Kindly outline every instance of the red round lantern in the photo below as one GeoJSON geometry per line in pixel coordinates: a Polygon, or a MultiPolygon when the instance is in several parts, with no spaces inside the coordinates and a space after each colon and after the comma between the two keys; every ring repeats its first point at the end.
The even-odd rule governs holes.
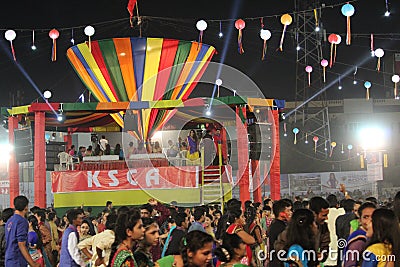
{"type": "Polygon", "coordinates": [[[50,29],[49,36],[52,40],[53,38],[53,40],[58,38],[59,36],[59,31],[55,29],[52,29],[51,31],[50,29]]]}
{"type": "Polygon", "coordinates": [[[330,34],[328,37],[328,41],[332,44],[333,42],[333,44],[337,42],[338,40],[338,38],[336,34],[330,34]]]}
{"type": "Polygon", "coordinates": [[[318,136],[314,136],[313,139],[314,142],[318,142],[319,139],[318,136]]]}
{"type": "Polygon", "coordinates": [[[245,21],[241,19],[239,19],[235,21],[235,25],[236,29],[241,30],[245,28],[245,21]]]}

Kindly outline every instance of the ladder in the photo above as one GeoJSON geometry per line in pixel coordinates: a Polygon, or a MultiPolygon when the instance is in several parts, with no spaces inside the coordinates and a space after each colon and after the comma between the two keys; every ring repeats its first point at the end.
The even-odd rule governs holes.
{"type": "Polygon", "coordinates": [[[202,173],[201,180],[201,201],[202,205],[213,204],[220,203],[222,211],[224,207],[224,190],[222,180],[222,157],[221,144],[218,144],[219,157],[218,166],[204,166],[204,148],[201,149],[201,169],[202,173]]]}

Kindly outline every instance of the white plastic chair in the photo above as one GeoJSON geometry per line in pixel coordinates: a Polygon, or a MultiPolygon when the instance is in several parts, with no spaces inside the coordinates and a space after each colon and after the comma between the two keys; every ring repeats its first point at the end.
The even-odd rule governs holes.
{"type": "Polygon", "coordinates": [[[59,165],[60,163],[60,170],[63,170],[64,166],[66,168],[64,169],[69,169],[70,162],[70,158],[73,158],[66,152],[60,152],[58,155],[59,161],[60,159],[59,165]]]}

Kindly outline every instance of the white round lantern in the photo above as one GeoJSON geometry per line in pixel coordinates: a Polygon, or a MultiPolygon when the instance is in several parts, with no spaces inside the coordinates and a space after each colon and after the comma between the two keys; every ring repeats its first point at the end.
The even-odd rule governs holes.
{"type": "Polygon", "coordinates": [[[13,30],[7,30],[5,33],[5,39],[9,41],[13,41],[16,37],[16,32],[13,30]]]}
{"type": "Polygon", "coordinates": [[[260,31],[260,35],[261,39],[265,40],[269,40],[271,37],[271,32],[269,30],[261,29],[260,31]]]}
{"type": "Polygon", "coordinates": [[[52,95],[51,91],[47,90],[43,93],[43,97],[46,99],[50,99],[52,95]]]}
{"type": "Polygon", "coordinates": [[[221,79],[217,79],[216,81],[216,85],[219,86],[223,85],[222,84],[222,80],[221,79]]]}
{"type": "Polygon", "coordinates": [[[196,28],[200,31],[202,31],[206,30],[207,26],[207,22],[203,20],[199,20],[196,24],[196,28]]]}
{"type": "Polygon", "coordinates": [[[86,26],[84,30],[85,35],[89,36],[89,37],[94,35],[95,31],[95,30],[92,26],[88,25],[90,26],[86,26]]]}
{"type": "Polygon", "coordinates": [[[384,50],[380,48],[379,48],[375,50],[375,56],[379,58],[383,57],[384,55],[384,50]]]}
{"type": "Polygon", "coordinates": [[[400,76],[396,74],[392,76],[392,82],[394,83],[398,83],[400,80],[400,76]]]}

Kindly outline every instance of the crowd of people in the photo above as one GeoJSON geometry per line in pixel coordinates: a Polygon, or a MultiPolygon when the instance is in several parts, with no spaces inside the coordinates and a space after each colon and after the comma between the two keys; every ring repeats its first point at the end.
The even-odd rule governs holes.
{"type": "Polygon", "coordinates": [[[205,205],[192,208],[179,207],[174,201],[167,205],[162,204],[153,199],[139,207],[120,206],[117,210],[108,200],[103,211],[94,217],[91,208],[79,207],[70,210],[59,219],[54,209],[42,209],[36,206],[28,210],[28,199],[22,195],[14,198],[14,209],[8,208],[2,211],[0,223],[0,266],[83,266],[186,267],[197,267],[220,266],[224,267],[263,266],[277,267],[300,266],[362,266],[366,267],[383,266],[400,266],[400,245],[400,192],[395,196],[391,207],[383,206],[374,198],[368,198],[362,201],[355,200],[341,187],[343,199],[339,201],[335,194],[324,198],[316,195],[306,202],[299,197],[274,201],[267,198],[262,203],[232,199],[226,203],[224,212],[216,205],[205,205]]]}

